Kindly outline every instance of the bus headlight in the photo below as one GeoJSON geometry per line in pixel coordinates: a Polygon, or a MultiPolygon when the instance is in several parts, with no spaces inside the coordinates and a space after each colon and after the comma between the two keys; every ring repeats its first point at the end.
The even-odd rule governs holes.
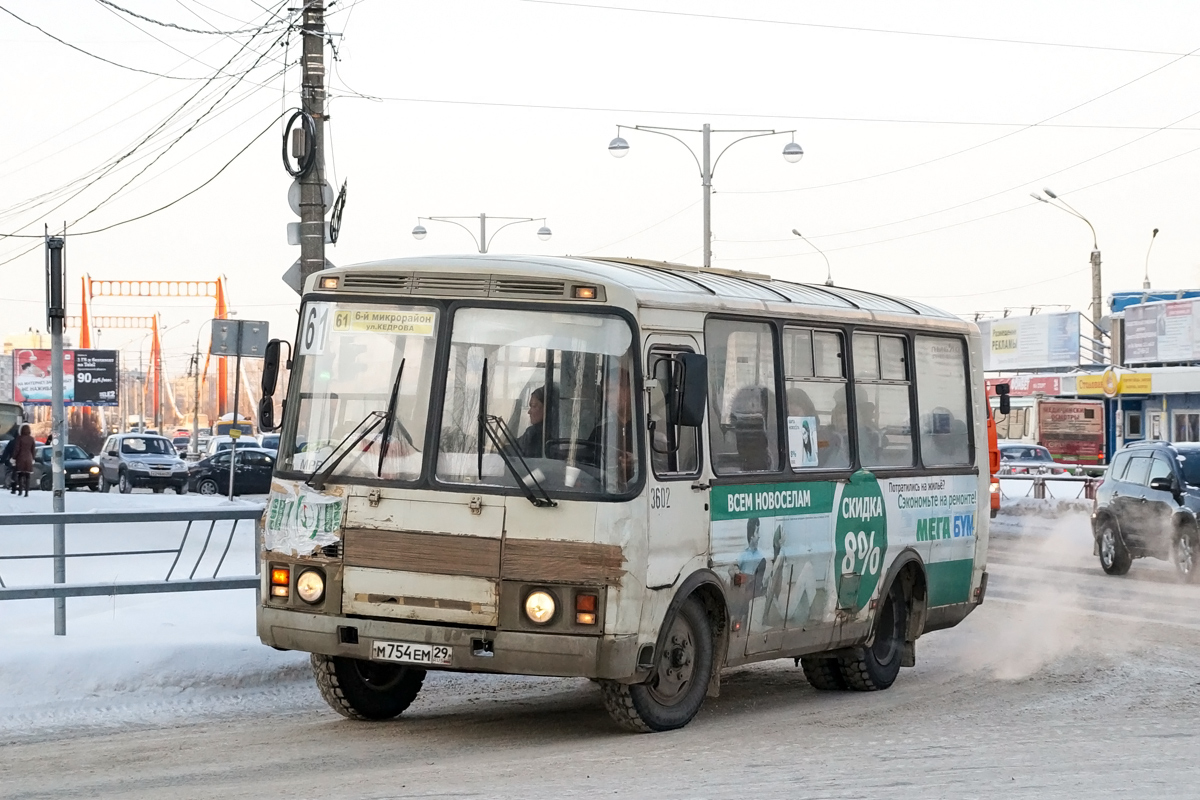
{"type": "Polygon", "coordinates": [[[991,493],[995,494],[1000,492],[1000,485],[999,481],[992,481],[990,485],[990,489],[991,493]]]}
{"type": "Polygon", "coordinates": [[[301,599],[310,604],[315,604],[321,601],[325,592],[325,583],[323,575],[317,570],[310,569],[303,572],[298,576],[296,583],[296,590],[301,599]]]}
{"type": "Polygon", "coordinates": [[[555,600],[549,592],[542,590],[538,590],[530,593],[526,598],[524,606],[525,614],[531,622],[540,625],[546,624],[552,620],[555,614],[556,608],[555,600]]]}

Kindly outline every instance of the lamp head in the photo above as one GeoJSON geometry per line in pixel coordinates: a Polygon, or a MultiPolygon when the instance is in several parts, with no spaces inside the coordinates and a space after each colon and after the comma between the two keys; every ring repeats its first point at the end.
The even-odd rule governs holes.
{"type": "Polygon", "coordinates": [[[629,152],[629,144],[624,138],[617,136],[608,144],[608,149],[611,155],[616,158],[623,158],[629,152]]]}
{"type": "Polygon", "coordinates": [[[790,163],[795,163],[801,160],[804,154],[802,147],[793,141],[785,145],[782,152],[783,157],[790,163]]]}
{"type": "Polygon", "coordinates": [[[1152,230],[1152,239],[1156,237],[1160,229],[1156,228],[1152,230]]]}
{"type": "Polygon", "coordinates": [[[427,234],[427,231],[425,227],[419,224],[413,228],[412,233],[413,237],[418,240],[421,240],[425,238],[427,234]]]}
{"type": "Polygon", "coordinates": [[[797,229],[793,228],[791,232],[798,237],[803,238],[803,236],[797,229]]]}
{"type": "Polygon", "coordinates": [[[545,241],[549,240],[551,238],[552,232],[547,226],[543,225],[537,232],[537,235],[540,240],[545,241]]]}
{"type": "Polygon", "coordinates": [[[1052,199],[1057,199],[1058,197],[1053,191],[1048,188],[1043,188],[1044,193],[1052,199]]]}

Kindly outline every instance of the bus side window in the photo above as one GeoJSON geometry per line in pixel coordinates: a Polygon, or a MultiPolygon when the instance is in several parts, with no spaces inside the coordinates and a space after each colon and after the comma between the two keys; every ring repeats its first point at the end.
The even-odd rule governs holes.
{"type": "Polygon", "coordinates": [[[963,341],[959,339],[919,336],[915,340],[915,362],[918,398],[922,460],[926,466],[947,466],[966,465],[970,463],[970,442],[967,421],[967,382],[963,341]]]}
{"type": "Polygon", "coordinates": [[[706,324],[705,337],[709,368],[709,419],[713,469],[719,475],[777,471],[779,462],[778,422],[776,406],[776,383],[773,334],[771,324],[737,320],[709,319],[706,324]]]}
{"type": "Polygon", "coordinates": [[[855,332],[853,342],[854,368],[856,385],[855,392],[860,463],[865,467],[908,467],[913,465],[913,437],[909,391],[909,371],[904,337],[855,332]]]}
{"type": "Polygon", "coordinates": [[[846,389],[842,337],[838,332],[785,327],[783,337],[784,369],[788,422],[788,449],[792,470],[848,468],[851,464],[846,401],[846,389]]]}
{"type": "Polygon", "coordinates": [[[668,426],[666,402],[670,367],[673,353],[693,351],[667,348],[653,348],[649,355],[646,373],[649,377],[657,379],[648,390],[648,413],[651,426],[651,465],[656,476],[695,475],[699,470],[699,427],[668,426]]]}

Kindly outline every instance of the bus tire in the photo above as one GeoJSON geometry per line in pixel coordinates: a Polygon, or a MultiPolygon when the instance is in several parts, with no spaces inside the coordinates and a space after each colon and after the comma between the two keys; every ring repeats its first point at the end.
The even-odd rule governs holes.
{"type": "Polygon", "coordinates": [[[876,617],[876,628],[872,645],[853,648],[848,655],[839,656],[839,666],[847,687],[859,691],[876,691],[888,689],[894,682],[899,672],[903,656],[907,626],[908,608],[901,588],[898,583],[894,583],[876,617]]]}
{"type": "Polygon", "coordinates": [[[804,675],[813,688],[822,691],[829,691],[844,690],[848,688],[837,658],[831,657],[809,656],[800,659],[804,675]]]}
{"type": "Polygon", "coordinates": [[[311,654],[311,662],[317,686],[323,699],[337,712],[348,718],[356,720],[384,720],[396,717],[408,708],[421,689],[426,673],[423,669],[350,658],[311,654]]]}
{"type": "Polygon", "coordinates": [[[670,620],[657,665],[649,681],[642,684],[624,684],[610,680],[599,681],[606,709],[616,723],[627,730],[641,733],[666,731],[684,727],[695,717],[704,702],[714,667],[714,635],[703,605],[694,595],[685,601],[670,620]]]}
{"type": "Polygon", "coordinates": [[[1132,563],[1132,558],[1112,520],[1106,518],[1099,526],[1097,533],[1097,541],[1101,566],[1105,573],[1111,575],[1124,575],[1128,573],[1132,563]]]}

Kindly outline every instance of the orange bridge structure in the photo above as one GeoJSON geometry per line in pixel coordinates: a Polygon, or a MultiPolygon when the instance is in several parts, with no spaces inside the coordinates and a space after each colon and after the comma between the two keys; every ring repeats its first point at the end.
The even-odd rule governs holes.
{"type": "MultiPolygon", "coordinates": [[[[212,298],[214,302],[214,319],[229,319],[225,276],[212,280],[96,280],[85,274],[82,278],[82,308],[80,316],[67,318],[68,326],[80,328],[79,347],[86,350],[92,347],[93,329],[131,328],[149,329],[152,333],[150,368],[153,390],[153,408],[160,408],[160,388],[162,384],[162,356],[160,334],[159,313],[149,317],[112,316],[93,316],[92,311],[92,300],[97,297],[141,298],[152,302],[166,298],[212,298]]],[[[218,418],[225,413],[228,384],[227,358],[219,356],[217,365],[218,381],[218,418]]],[[[206,355],[203,375],[206,382],[210,357],[206,355]]]]}

